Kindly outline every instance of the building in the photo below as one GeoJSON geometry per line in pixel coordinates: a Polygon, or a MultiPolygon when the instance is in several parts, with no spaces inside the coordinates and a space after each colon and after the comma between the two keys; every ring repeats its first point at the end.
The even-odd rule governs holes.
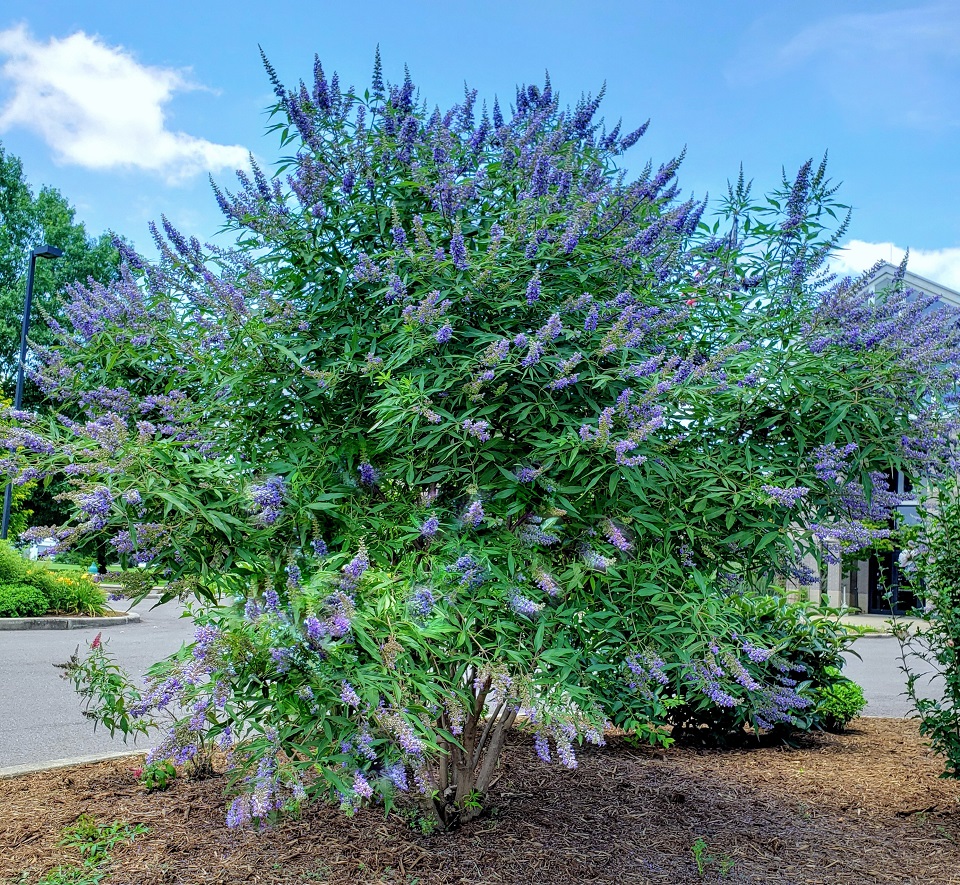
{"type": "MultiPolygon", "coordinates": [[[[824,594],[830,604],[837,607],[844,606],[868,613],[891,614],[891,601],[895,613],[903,613],[912,607],[914,600],[908,581],[901,573],[897,563],[898,551],[874,555],[843,569],[839,564],[827,566],[818,586],[806,588],[812,600],[824,594]]],[[[943,305],[955,308],[960,314],[960,293],[947,287],[911,272],[907,271],[903,280],[907,287],[938,298],[943,305]]],[[[893,264],[885,264],[876,274],[871,283],[871,291],[881,291],[892,286],[897,269],[893,264]]],[[[898,508],[904,521],[909,524],[917,520],[917,499],[908,499],[898,508]]],[[[909,493],[913,490],[908,478],[899,473],[893,480],[899,493],[909,493]]],[[[800,588],[791,588],[796,593],[800,588]]]]}

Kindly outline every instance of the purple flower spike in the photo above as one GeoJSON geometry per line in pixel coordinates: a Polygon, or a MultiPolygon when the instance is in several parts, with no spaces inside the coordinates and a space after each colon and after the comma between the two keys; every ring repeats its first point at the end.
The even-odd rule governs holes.
{"type": "Polygon", "coordinates": [[[479,527],[485,516],[481,502],[478,500],[471,503],[464,516],[464,524],[474,527],[479,527]]]}
{"type": "Polygon", "coordinates": [[[368,462],[364,462],[359,465],[358,469],[361,484],[368,486],[375,486],[379,480],[379,473],[368,462]]]}

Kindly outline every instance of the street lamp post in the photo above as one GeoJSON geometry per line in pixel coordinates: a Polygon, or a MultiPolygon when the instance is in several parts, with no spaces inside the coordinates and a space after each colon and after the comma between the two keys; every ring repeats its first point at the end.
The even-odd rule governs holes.
{"type": "MultiPolygon", "coordinates": [[[[61,249],[45,244],[37,248],[33,249],[30,254],[26,291],[22,321],[20,347],[14,409],[19,410],[22,405],[24,381],[24,369],[31,312],[36,262],[38,258],[54,259],[63,256],[61,249]]],[[[6,539],[8,535],[12,498],[12,482],[8,482],[6,486],[0,535],[0,539],[6,539]]]]}

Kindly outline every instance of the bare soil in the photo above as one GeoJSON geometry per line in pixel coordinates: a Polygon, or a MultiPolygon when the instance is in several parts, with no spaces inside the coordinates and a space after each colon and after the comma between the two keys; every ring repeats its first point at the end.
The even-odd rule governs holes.
{"type": "Polygon", "coordinates": [[[146,795],[133,773],[135,758],[0,780],[0,880],[18,881],[25,870],[35,877],[58,864],[78,861],[75,851],[57,845],[61,831],[85,812],[105,823],[118,820],[150,828],[132,844],[114,849],[104,882],[113,885],[184,885],[252,883],[432,885],[614,883],[678,885],[707,882],[838,885],[878,883],[960,885],[960,784],[938,778],[942,766],[920,739],[915,723],[907,720],[861,719],[844,735],[819,734],[805,738],[799,747],[769,746],[720,751],[677,746],[666,751],[628,746],[622,739],[611,739],[605,748],[583,748],[574,772],[536,762],[529,738],[513,733],[490,812],[454,834],[422,836],[402,817],[372,807],[349,819],[336,809],[318,805],[263,832],[229,832],[224,825],[224,777],[198,781],[179,779],[167,791],[146,795]],[[705,844],[702,874],[691,850],[699,838],[705,844]]]}

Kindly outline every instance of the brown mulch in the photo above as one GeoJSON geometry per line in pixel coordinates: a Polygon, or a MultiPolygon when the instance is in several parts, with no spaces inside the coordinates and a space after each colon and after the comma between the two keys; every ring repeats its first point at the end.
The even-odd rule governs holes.
{"type": "Polygon", "coordinates": [[[168,791],[146,795],[138,785],[128,759],[0,781],[0,880],[16,881],[25,869],[36,876],[58,864],[76,862],[78,856],[57,844],[61,831],[85,812],[106,823],[117,819],[150,827],[133,844],[115,848],[105,882],[114,885],[183,885],[250,883],[436,885],[617,883],[669,885],[709,882],[839,885],[877,883],[960,885],[960,783],[937,779],[942,766],[920,739],[914,721],[861,718],[846,735],[811,735],[797,748],[774,746],[722,751],[677,747],[665,751],[632,747],[615,738],[605,748],[581,750],[579,767],[573,772],[536,762],[529,738],[515,733],[506,756],[492,812],[453,834],[421,836],[401,817],[370,808],[350,818],[333,808],[317,805],[265,832],[229,832],[224,825],[223,779],[179,780],[168,791]],[[699,837],[712,858],[700,876],[690,849],[699,837]]]}

